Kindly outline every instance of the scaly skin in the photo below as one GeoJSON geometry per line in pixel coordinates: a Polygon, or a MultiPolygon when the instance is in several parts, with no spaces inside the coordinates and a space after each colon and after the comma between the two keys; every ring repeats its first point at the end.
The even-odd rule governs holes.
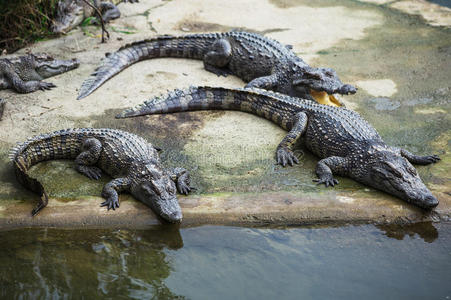
{"type": "Polygon", "coordinates": [[[389,193],[420,207],[430,209],[438,205],[438,201],[423,183],[411,163],[424,165],[437,162],[440,158],[436,155],[422,156],[413,155],[406,150],[386,145],[375,129],[355,112],[342,107],[329,106],[264,90],[254,89],[232,89],[205,87],[193,87],[186,90],[177,90],[165,96],[156,97],[134,108],[122,112],[116,118],[122,118],[152,114],[171,113],[175,112],[218,109],[225,110],[237,110],[252,113],[274,122],[289,132],[279,145],[276,152],[277,162],[284,166],[298,163],[298,159],[293,152],[293,145],[302,138],[306,147],[317,156],[321,158],[316,167],[317,181],[328,186],[333,186],[338,183],[333,174],[349,177],[364,184],[389,193]]]}
{"type": "MultiPolygon", "coordinates": [[[[57,33],[66,33],[82,23],[86,18],[96,16],[96,11],[83,0],[64,0],[58,2],[55,19],[51,28],[52,32],[57,33]]],[[[96,7],[98,8],[102,15],[103,22],[106,23],[113,19],[120,18],[120,12],[116,6],[121,2],[126,2],[135,3],[139,0],[112,0],[110,1],[88,0],[96,7]]]]}
{"type": "Polygon", "coordinates": [[[107,57],[102,64],[83,84],[77,99],[81,99],[87,96],[109,79],[129,66],[141,60],[162,57],[176,57],[203,60],[205,69],[219,75],[233,74],[248,82],[247,87],[254,87],[272,90],[285,94],[319,101],[324,100],[326,104],[339,106],[342,104],[331,94],[353,94],[357,90],[352,86],[341,82],[334,70],[327,68],[314,68],[309,66],[288,47],[276,41],[254,33],[231,31],[233,32],[188,35],[179,37],[163,36],[126,45],[107,57]]]}
{"type": "Polygon", "coordinates": [[[11,151],[10,158],[12,159],[17,179],[26,187],[40,195],[40,202],[32,212],[32,216],[36,214],[48,204],[48,197],[41,183],[36,179],[30,177],[27,172],[34,165],[42,161],[57,159],[75,159],[77,171],[92,179],[100,179],[102,171],[115,178],[104,186],[102,195],[106,200],[100,205],[114,209],[119,207],[118,192],[130,192],[133,196],[147,205],[158,215],[169,222],[180,222],[182,218],[182,213],[176,197],[176,191],[187,195],[190,190],[188,172],[182,168],[176,168],[172,170],[166,170],[161,166],[156,148],[139,136],[123,131],[111,129],[102,129],[83,128],[79,129],[70,129],[58,131],[33,137],[18,145],[11,151]]]}
{"type": "Polygon", "coordinates": [[[6,104],[6,100],[2,99],[0,99],[0,121],[1,121],[3,116],[4,110],[4,108],[6,104]]]}
{"type": "Polygon", "coordinates": [[[10,88],[15,90],[20,93],[30,93],[39,90],[47,90],[56,86],[54,84],[41,81],[46,78],[60,74],[74,69],[79,66],[79,61],[75,59],[69,60],[57,60],[45,54],[27,54],[29,55],[12,58],[8,58],[0,59],[0,90],[10,88]]]}

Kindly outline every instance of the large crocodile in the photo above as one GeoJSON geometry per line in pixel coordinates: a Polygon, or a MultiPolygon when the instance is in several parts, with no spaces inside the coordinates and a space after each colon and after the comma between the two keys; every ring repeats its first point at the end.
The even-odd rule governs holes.
{"type": "Polygon", "coordinates": [[[136,107],[123,112],[116,117],[121,118],[153,114],[215,109],[244,111],[263,117],[274,122],[290,132],[278,145],[276,155],[278,163],[284,166],[299,162],[292,150],[295,143],[301,139],[309,150],[321,159],[316,166],[316,171],[318,184],[323,183],[327,186],[333,186],[338,183],[333,174],[349,177],[359,182],[389,193],[420,207],[428,209],[438,206],[438,201],[423,183],[412,164],[425,165],[439,161],[439,157],[435,155],[417,156],[404,149],[386,145],[375,129],[355,112],[342,107],[336,107],[318,104],[313,101],[300,99],[265,90],[251,89],[232,89],[205,87],[193,87],[186,90],[177,90],[165,96],[156,97],[136,107]]]}
{"type": "Polygon", "coordinates": [[[233,74],[248,82],[247,87],[257,87],[276,91],[285,94],[308,99],[314,99],[321,103],[341,106],[341,102],[332,94],[351,94],[356,92],[356,88],[350,85],[342,83],[334,70],[327,68],[315,68],[308,65],[292,51],[290,47],[283,45],[277,41],[267,38],[255,33],[232,31],[224,33],[196,34],[178,37],[170,36],[162,36],[125,45],[116,52],[108,55],[102,64],[82,85],[77,99],[81,99],[87,96],[109,79],[129,66],[141,60],[162,57],[171,57],[190,58],[203,60],[205,69],[219,75],[233,74]]]}
{"type": "Polygon", "coordinates": [[[157,215],[170,222],[180,222],[182,215],[176,196],[176,190],[186,195],[190,190],[188,173],[184,168],[165,169],[161,166],[156,148],[139,136],[123,131],[111,129],[102,129],[82,128],[80,129],[68,129],[33,137],[24,142],[19,144],[11,151],[10,158],[12,159],[17,179],[26,187],[40,195],[40,200],[37,206],[32,210],[32,216],[36,214],[48,204],[48,197],[41,183],[27,174],[28,170],[38,162],[55,159],[74,159],[76,164],[76,170],[92,179],[100,179],[102,171],[115,178],[103,187],[102,196],[106,199],[101,205],[113,210],[119,207],[118,193],[126,191],[150,207],[157,215]]]}
{"type": "MultiPolygon", "coordinates": [[[[96,13],[94,9],[83,0],[66,0],[62,1],[58,1],[56,13],[51,29],[55,33],[66,33],[82,23],[86,18],[95,16],[96,13]]],[[[120,18],[120,12],[116,6],[119,2],[132,2],[130,3],[138,2],[138,0],[114,0],[110,1],[90,0],[86,0],[91,2],[94,7],[98,8],[102,15],[102,20],[106,23],[113,19],[120,18]]]]}
{"type": "Polygon", "coordinates": [[[50,77],[69,71],[78,67],[80,62],[76,59],[66,60],[58,60],[46,54],[28,54],[28,55],[11,58],[6,58],[0,59],[0,90],[3,89],[11,88],[20,93],[29,93],[38,90],[47,90],[56,86],[54,84],[41,81],[46,78],[50,77]]]}

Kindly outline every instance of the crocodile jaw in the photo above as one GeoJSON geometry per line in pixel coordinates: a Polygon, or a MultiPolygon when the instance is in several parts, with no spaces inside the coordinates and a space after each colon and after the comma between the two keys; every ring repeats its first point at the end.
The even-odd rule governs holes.
{"type": "Polygon", "coordinates": [[[323,91],[316,91],[311,89],[310,92],[311,96],[315,99],[315,101],[321,104],[327,105],[340,107],[344,105],[339,101],[335,95],[329,95],[327,92],[323,91]]]}

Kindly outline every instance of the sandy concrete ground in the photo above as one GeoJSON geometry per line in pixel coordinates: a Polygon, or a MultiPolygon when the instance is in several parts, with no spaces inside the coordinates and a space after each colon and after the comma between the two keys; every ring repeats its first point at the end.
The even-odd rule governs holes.
{"type": "Polygon", "coordinates": [[[34,226],[144,226],[159,222],[149,209],[128,195],[121,195],[121,208],[114,212],[99,208],[101,187],[109,178],[94,182],[73,171],[71,162],[45,162],[33,168],[32,174],[43,182],[51,197],[49,206],[34,218],[29,217],[37,196],[26,191],[15,181],[7,156],[8,148],[34,134],[73,127],[107,127],[123,129],[139,134],[161,147],[163,161],[169,166],[183,166],[189,169],[197,191],[188,197],[179,196],[184,215],[183,225],[202,224],[240,224],[244,225],[367,222],[383,223],[449,220],[451,213],[450,105],[451,101],[451,35],[448,21],[451,15],[448,9],[422,1],[361,1],[329,0],[313,4],[309,1],[284,0],[260,1],[141,0],[139,4],[121,4],[122,17],[108,26],[112,38],[105,44],[99,44],[99,29],[94,27],[77,28],[65,36],[37,43],[29,48],[34,52],[46,52],[61,58],[79,58],[82,64],[78,69],[47,80],[59,86],[51,91],[20,95],[12,91],[1,91],[0,97],[8,101],[0,128],[0,227],[34,226]],[[420,154],[439,153],[443,160],[436,165],[418,168],[420,175],[442,203],[432,212],[426,213],[393,197],[343,178],[335,189],[318,188],[312,181],[317,158],[300,149],[301,165],[285,169],[274,165],[274,150],[286,132],[267,121],[241,112],[200,112],[138,118],[130,120],[114,120],[114,113],[171,89],[197,85],[240,87],[245,84],[235,77],[220,78],[204,70],[201,61],[178,59],[157,59],[138,63],[119,74],[81,102],[75,100],[82,82],[95,68],[106,52],[113,52],[126,43],[163,34],[185,34],[191,32],[224,31],[239,28],[261,33],[293,46],[295,51],[310,64],[335,68],[343,81],[360,87],[358,94],[343,99],[347,106],[357,110],[379,131],[389,144],[403,147],[420,154]]]}

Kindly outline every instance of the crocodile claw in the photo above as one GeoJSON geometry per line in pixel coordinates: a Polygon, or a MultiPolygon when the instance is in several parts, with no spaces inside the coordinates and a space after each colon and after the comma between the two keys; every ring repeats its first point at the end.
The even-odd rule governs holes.
{"type": "Polygon", "coordinates": [[[318,179],[314,179],[312,180],[318,184],[316,185],[322,184],[324,183],[326,187],[333,186],[339,183],[339,181],[333,178],[333,176],[329,174],[322,176],[322,178],[318,179]]]}
{"type": "Polygon", "coordinates": [[[77,171],[91,179],[96,180],[100,179],[102,175],[102,170],[97,167],[93,166],[79,165],[77,167],[77,171]]]}
{"type": "Polygon", "coordinates": [[[114,209],[119,208],[119,201],[117,196],[112,196],[100,204],[100,207],[106,206],[109,212],[110,209],[116,210],[114,209]]]}
{"type": "Polygon", "coordinates": [[[182,176],[177,180],[177,184],[176,182],[177,189],[180,194],[188,195],[188,194],[192,189],[190,186],[189,176],[182,176]]]}
{"type": "Polygon", "coordinates": [[[88,178],[92,179],[97,180],[101,178],[102,172],[99,168],[95,167],[90,167],[90,168],[86,170],[85,174],[88,178]]]}
{"type": "Polygon", "coordinates": [[[177,190],[178,190],[180,194],[188,195],[188,194],[191,190],[191,188],[187,185],[184,183],[178,183],[177,186],[177,190]]]}
{"type": "Polygon", "coordinates": [[[51,90],[49,89],[53,88],[57,86],[52,83],[43,82],[39,82],[39,89],[44,91],[45,90],[51,90]]]}
{"type": "Polygon", "coordinates": [[[428,155],[423,157],[424,161],[430,164],[431,163],[435,163],[439,161],[440,160],[441,160],[439,156],[437,155],[428,155]]]}
{"type": "Polygon", "coordinates": [[[276,154],[277,160],[277,164],[279,164],[283,166],[284,168],[288,163],[288,165],[293,166],[294,164],[298,164],[299,162],[298,158],[295,155],[290,149],[286,148],[278,148],[276,154]]]}

